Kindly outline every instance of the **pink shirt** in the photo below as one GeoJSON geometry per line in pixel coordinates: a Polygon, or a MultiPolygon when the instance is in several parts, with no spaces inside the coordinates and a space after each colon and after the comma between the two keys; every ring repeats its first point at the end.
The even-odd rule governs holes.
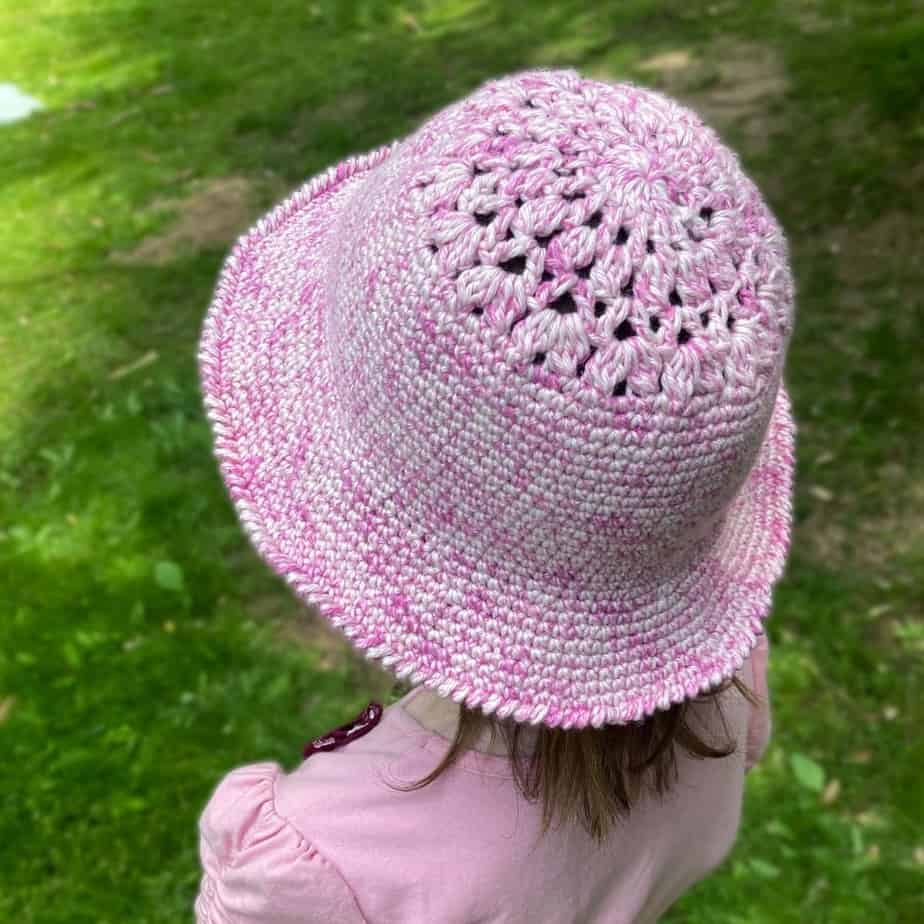
{"type": "MultiPolygon", "coordinates": [[[[766,680],[767,646],[764,638],[739,675],[764,703],[755,710],[733,689],[724,694],[724,714],[739,748],[729,758],[700,760],[680,756],[680,780],[664,801],[642,800],[601,849],[581,828],[553,828],[537,843],[542,803],[530,804],[517,793],[507,758],[471,751],[433,784],[408,794],[389,789],[383,781],[410,782],[429,773],[447,749],[447,740],[423,727],[402,708],[421,688],[385,709],[380,722],[369,733],[337,749],[313,754],[289,775],[274,763],[259,763],[234,770],[222,780],[200,818],[200,852],[204,873],[195,907],[198,924],[563,924],[648,924],[724,859],[735,841],[741,810],[744,774],[763,754],[771,729],[766,680]]],[[[712,711],[694,704],[696,718],[722,741],[724,734],[712,711]]]]}

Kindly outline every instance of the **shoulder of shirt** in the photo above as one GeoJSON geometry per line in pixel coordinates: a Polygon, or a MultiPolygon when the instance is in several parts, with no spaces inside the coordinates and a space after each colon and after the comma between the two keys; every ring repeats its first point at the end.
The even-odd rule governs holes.
{"type": "Polygon", "coordinates": [[[242,767],[228,773],[216,787],[199,820],[200,854],[203,872],[195,907],[197,924],[225,921],[235,924],[265,924],[294,921],[306,924],[367,924],[353,892],[339,870],[311,843],[310,832],[302,832],[277,810],[276,787],[285,776],[277,763],[267,762],[242,767]]]}

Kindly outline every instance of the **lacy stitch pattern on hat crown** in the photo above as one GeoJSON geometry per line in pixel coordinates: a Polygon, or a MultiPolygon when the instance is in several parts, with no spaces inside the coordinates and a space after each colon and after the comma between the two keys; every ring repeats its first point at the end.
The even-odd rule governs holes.
{"type": "MultiPolygon", "coordinates": [[[[479,320],[473,337],[488,336],[510,362],[535,369],[533,377],[552,387],[575,388],[575,378],[604,394],[634,398],[663,394],[675,400],[722,391],[727,385],[753,388],[772,374],[789,332],[793,288],[783,236],[752,182],[741,173],[736,158],[694,115],[667,98],[628,84],[612,86],[556,76],[530,87],[509,83],[484,94],[495,115],[470,125],[461,143],[440,149],[435,161],[417,174],[411,192],[421,247],[435,277],[455,280],[455,291],[442,308],[460,320],[468,314],[479,320]]],[[[444,137],[453,138],[452,121],[472,116],[464,106],[446,112],[444,137]]]]}

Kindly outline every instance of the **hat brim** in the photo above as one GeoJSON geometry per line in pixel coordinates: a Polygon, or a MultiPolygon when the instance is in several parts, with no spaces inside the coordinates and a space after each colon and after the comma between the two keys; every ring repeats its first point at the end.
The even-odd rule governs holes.
{"type": "Polygon", "coordinates": [[[421,529],[386,497],[377,502],[376,517],[360,515],[370,502],[341,424],[324,339],[327,281],[324,272],[337,222],[364,177],[393,153],[395,143],[344,161],[309,181],[241,238],[226,261],[203,326],[199,352],[200,376],[220,470],[244,529],[262,558],[362,652],[399,676],[430,687],[440,695],[500,717],[568,729],[638,721],[677,702],[701,694],[736,674],[756,644],[771,606],[772,588],[783,572],[790,539],[794,430],[789,397],[782,384],[756,463],[705,548],[687,570],[625,596],[634,602],[631,618],[597,619],[593,633],[574,632],[573,624],[589,625],[586,596],[546,593],[514,576],[486,589],[473,572],[443,558],[438,536],[421,529]],[[494,618],[486,619],[467,607],[474,601],[494,618]],[[549,669],[551,650],[558,668],[549,669]]]}

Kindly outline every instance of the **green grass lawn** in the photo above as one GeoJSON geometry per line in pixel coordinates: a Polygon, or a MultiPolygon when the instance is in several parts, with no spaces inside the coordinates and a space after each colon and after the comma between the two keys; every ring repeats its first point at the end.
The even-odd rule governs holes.
{"type": "Polygon", "coordinates": [[[196,820],[212,788],[227,769],[262,758],[296,766],[302,742],[358,712],[373,695],[388,702],[405,689],[330,642],[248,548],[218,476],[198,391],[195,357],[199,329],[221,261],[234,236],[290,189],[339,159],[407,134],[429,114],[491,77],[532,65],[576,66],[587,74],[660,86],[698,107],[740,154],[789,234],[798,286],[798,316],[788,375],[800,426],[795,549],[770,622],[775,732],[765,763],[750,776],[739,845],[719,873],[687,895],[668,917],[675,924],[861,924],[924,921],[924,697],[922,400],[924,188],[924,16],[918,2],[705,2],[650,0],[575,2],[461,0],[179,3],[132,0],[26,0],[0,8],[0,77],[43,101],[46,109],[0,129],[0,751],[0,922],[188,922],[198,877],[196,820]]]}

